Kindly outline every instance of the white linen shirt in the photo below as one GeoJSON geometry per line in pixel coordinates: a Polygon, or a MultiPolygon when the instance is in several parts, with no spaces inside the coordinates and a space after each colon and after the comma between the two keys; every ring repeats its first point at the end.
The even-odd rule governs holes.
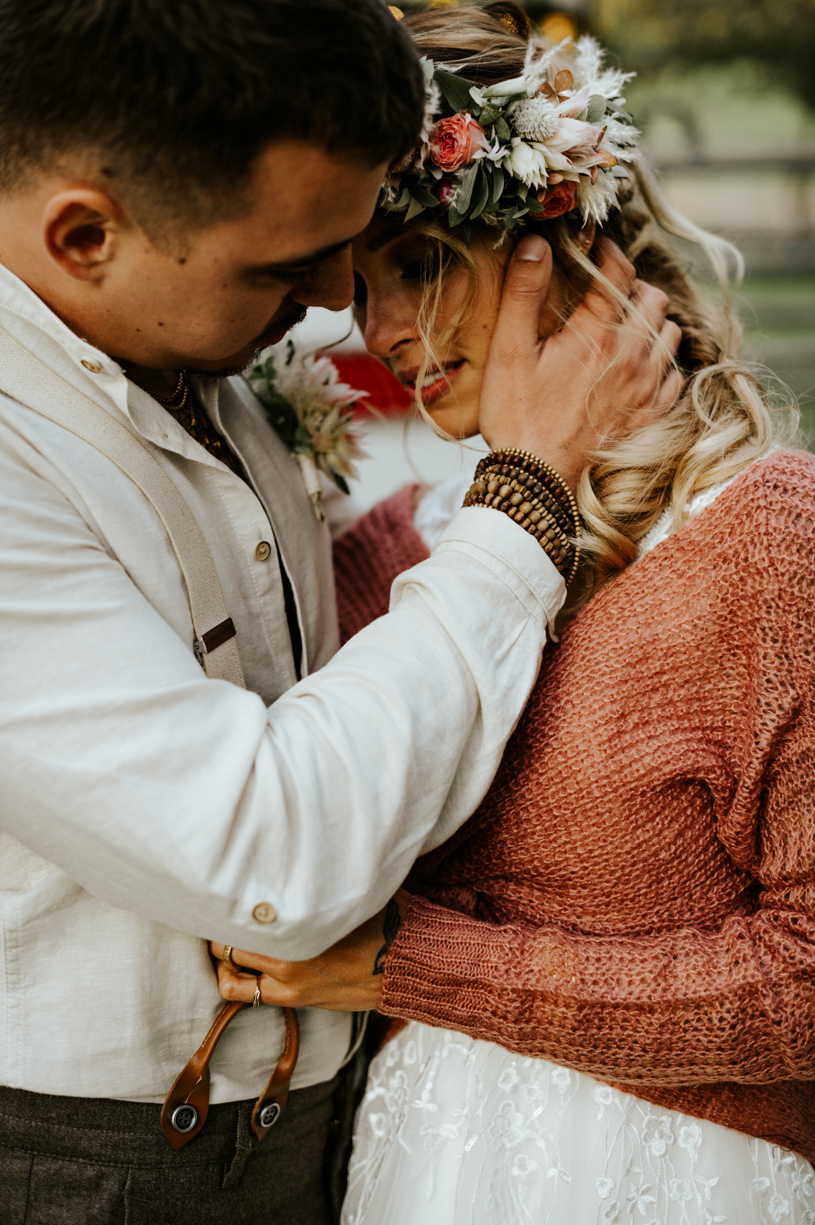
{"type": "MultiPolygon", "coordinates": [[[[482,799],[536,677],[547,629],[563,601],[563,582],[537,543],[504,516],[473,508],[459,512],[429,559],[395,584],[392,611],[336,653],[337,637],[328,533],[316,520],[297,468],[242,380],[201,382],[198,394],[246,467],[253,489],[197,444],[158,403],[126,378],[117,363],[74,334],[19,280],[0,265],[0,323],[25,347],[137,434],[178,485],[208,541],[233,621],[248,691],[206,677],[195,659],[189,603],[175,555],[155,510],[132,481],[94,447],[21,404],[0,394],[0,893],[2,940],[1,1083],[37,1092],[158,1102],[199,1044],[222,1004],[206,947],[207,937],[288,960],[312,957],[385,905],[419,854],[449,837],[482,799]],[[296,682],[278,562],[278,548],[295,593],[303,643],[302,681],[296,682]]],[[[284,1033],[279,1009],[240,1012],[212,1058],[212,1102],[256,1097],[283,1049],[284,1033]]],[[[295,1089],[332,1078],[347,1054],[351,1015],[304,1008],[295,1089]]]]}

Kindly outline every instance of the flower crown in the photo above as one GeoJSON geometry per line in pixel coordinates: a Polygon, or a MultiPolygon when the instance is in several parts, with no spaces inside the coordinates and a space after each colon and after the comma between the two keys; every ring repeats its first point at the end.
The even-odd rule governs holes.
{"type": "Polygon", "coordinates": [[[380,206],[409,220],[425,211],[445,214],[450,227],[479,220],[511,230],[521,221],[547,220],[564,215],[601,224],[617,204],[618,180],[629,177],[621,164],[633,162],[639,155],[636,143],[639,133],[623,106],[622,88],[635,74],[604,68],[604,53],[594,38],[583,36],[573,45],[569,39],[541,53],[539,44],[529,44],[523,75],[482,89],[463,78],[455,68],[422,58],[426,81],[426,112],[419,143],[411,154],[389,171],[380,206]],[[569,68],[561,66],[568,55],[569,68]]]}

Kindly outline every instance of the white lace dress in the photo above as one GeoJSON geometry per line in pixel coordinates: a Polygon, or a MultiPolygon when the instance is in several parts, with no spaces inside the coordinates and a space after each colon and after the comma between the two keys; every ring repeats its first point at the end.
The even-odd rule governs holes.
{"type": "MultiPolygon", "coordinates": [[[[387,1044],[371,1065],[366,1093],[359,1110],[341,1225],[628,1225],[815,1225],[815,1172],[804,1158],[727,1128],[652,1105],[581,1074],[543,1060],[516,1056],[496,1045],[413,1022],[387,1044]]],[[[415,524],[430,547],[461,500],[461,481],[448,482],[422,500],[415,524]]],[[[667,516],[643,541],[643,553],[670,534],[667,516]]],[[[693,514],[712,503],[720,488],[695,499],[693,514]]]]}

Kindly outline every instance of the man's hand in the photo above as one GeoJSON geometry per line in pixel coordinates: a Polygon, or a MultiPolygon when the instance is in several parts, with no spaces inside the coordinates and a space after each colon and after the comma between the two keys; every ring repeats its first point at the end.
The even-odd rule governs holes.
{"type": "Polygon", "coordinates": [[[385,960],[411,897],[401,888],[383,910],[319,956],[303,962],[283,961],[235,949],[231,950],[231,960],[238,966],[248,968],[246,974],[230,968],[223,960],[224,945],[212,942],[209,950],[216,959],[220,992],[225,999],[252,1002],[257,984],[264,1004],[293,1007],[310,1006],[342,1011],[367,1011],[378,1007],[382,986],[385,960]]]}
{"type": "Polygon", "coordinates": [[[552,258],[548,244],[537,234],[522,238],[508,265],[501,306],[481,391],[480,430],[490,446],[526,449],[553,466],[574,490],[588,453],[605,440],[645,425],[666,413],[680,395],[684,380],[671,364],[681,339],[680,327],[666,319],[670,301],[662,291],[636,279],[635,269],[611,240],[600,239],[598,268],[629,302],[625,311],[592,287],[562,330],[542,341],[538,335],[538,318],[551,280],[552,258]]]}

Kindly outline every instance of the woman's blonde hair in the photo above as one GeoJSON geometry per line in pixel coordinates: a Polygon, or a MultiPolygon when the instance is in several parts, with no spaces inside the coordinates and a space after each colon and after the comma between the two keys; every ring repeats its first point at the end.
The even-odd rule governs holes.
{"type": "MultiPolygon", "coordinates": [[[[602,227],[634,264],[640,278],[662,289],[670,299],[669,315],[683,331],[675,363],[687,380],[680,400],[667,416],[594,453],[581,476],[577,497],[584,524],[582,581],[575,584],[568,603],[575,609],[637,557],[638,543],[668,507],[679,527],[695,494],[730,479],[771,449],[780,431],[761,381],[739,357],[742,330],[728,308],[731,270],[738,279],[744,270],[739,252],[723,240],[704,232],[669,207],[650,172],[640,167],[620,189],[620,205],[602,227]],[[717,306],[696,289],[665,235],[687,240],[703,250],[722,289],[723,305],[717,306]]],[[[422,54],[458,67],[466,78],[481,86],[520,75],[528,48],[528,23],[522,11],[504,1],[483,8],[432,10],[407,18],[405,24],[422,54]]],[[[476,265],[464,236],[433,219],[414,226],[428,238],[434,272],[427,277],[418,326],[428,355],[426,369],[435,362],[434,349],[465,324],[476,289],[476,265]],[[445,273],[452,267],[469,272],[468,292],[440,335],[445,273]]],[[[569,223],[560,218],[541,227],[564,271],[595,281],[623,307],[629,303],[605,280],[580,246],[569,223]]],[[[786,434],[794,433],[796,414],[786,412],[786,434]]]]}

